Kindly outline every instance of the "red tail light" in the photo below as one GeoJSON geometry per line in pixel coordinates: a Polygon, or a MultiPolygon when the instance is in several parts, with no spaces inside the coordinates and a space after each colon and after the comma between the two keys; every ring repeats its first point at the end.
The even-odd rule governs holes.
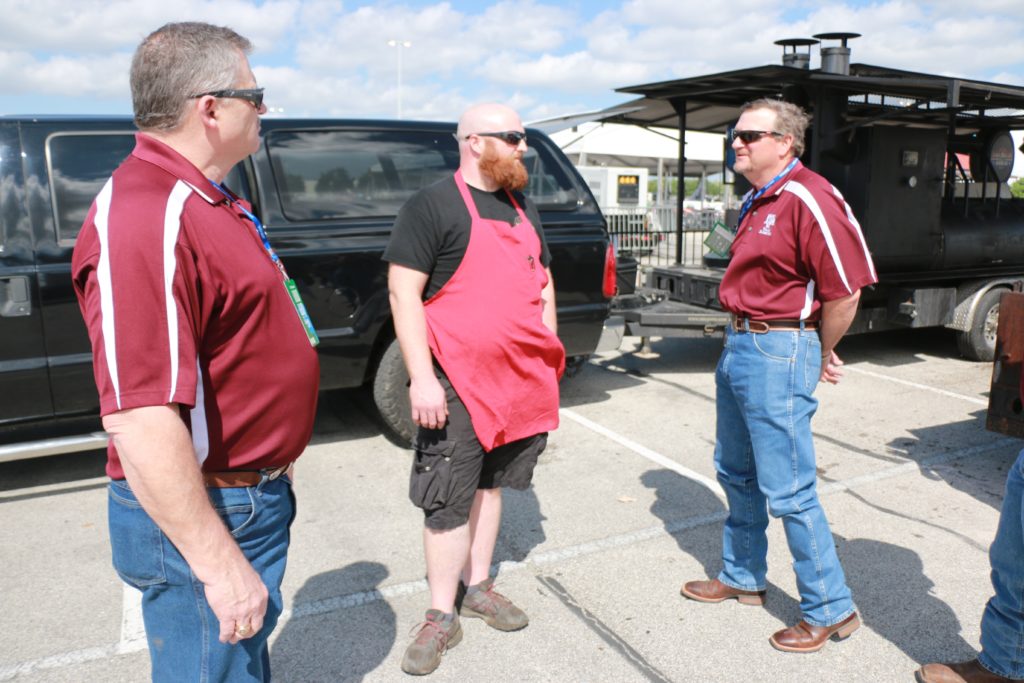
{"type": "Polygon", "coordinates": [[[617,261],[614,246],[609,244],[606,251],[603,282],[602,288],[603,294],[606,298],[611,298],[616,295],[617,287],[617,261]]]}

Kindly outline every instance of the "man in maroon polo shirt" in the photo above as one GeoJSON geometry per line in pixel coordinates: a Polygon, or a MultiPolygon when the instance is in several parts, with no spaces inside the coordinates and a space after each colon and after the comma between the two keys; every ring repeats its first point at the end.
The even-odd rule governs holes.
{"type": "Polygon", "coordinates": [[[781,518],[793,558],[803,620],[770,636],[772,646],[787,653],[820,651],[830,637],[847,638],[860,624],[816,490],[816,467],[810,422],[818,404],[812,393],[819,381],[836,384],[842,375],[835,347],[854,319],[861,288],[878,281],[859,225],[839,191],[799,161],[809,117],[793,104],[763,98],[744,106],[733,133],[734,169],[754,186],[744,199],[739,224],[730,246],[731,260],[720,287],[721,306],[733,315],[716,373],[717,430],[715,460],[718,479],[727,495],[729,511],[723,534],[723,569],[716,579],[686,582],[681,594],[700,602],[718,602],[733,598],[744,604],[763,605],[766,581],[767,527],[770,515],[781,518]]]}
{"type": "Polygon", "coordinates": [[[220,184],[232,167],[258,148],[262,96],[246,58],[251,43],[230,29],[196,22],[162,26],[143,41],[132,58],[131,81],[137,136],[136,147],[98,194],[77,239],[72,265],[74,286],[90,335],[104,427],[108,433],[109,519],[114,568],[125,581],[143,592],[143,610],[154,681],[270,680],[267,640],[282,610],[281,590],[294,506],[288,470],[307,444],[312,429],[318,384],[316,337],[292,284],[250,207],[220,184]]]}

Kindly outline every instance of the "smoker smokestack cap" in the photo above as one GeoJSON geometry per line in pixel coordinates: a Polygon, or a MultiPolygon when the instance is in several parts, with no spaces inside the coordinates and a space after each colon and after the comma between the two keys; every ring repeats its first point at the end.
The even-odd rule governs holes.
{"type": "Polygon", "coordinates": [[[850,56],[851,51],[847,44],[848,40],[860,37],[860,33],[844,32],[818,33],[813,37],[822,40],[841,40],[841,47],[822,47],[820,51],[822,60],[821,67],[822,72],[845,75],[849,75],[850,56]]]}
{"type": "Polygon", "coordinates": [[[819,40],[804,38],[789,38],[775,41],[774,44],[783,46],[784,50],[783,57],[783,65],[796,68],[809,69],[810,61],[810,46],[818,44],[819,40]],[[807,52],[798,52],[798,47],[808,47],[807,52]]]}

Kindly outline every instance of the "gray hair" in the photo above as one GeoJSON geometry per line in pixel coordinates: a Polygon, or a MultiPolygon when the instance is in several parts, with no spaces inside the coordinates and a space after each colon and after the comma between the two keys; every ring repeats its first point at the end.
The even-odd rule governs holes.
{"type": "Polygon", "coordinates": [[[804,151],[806,130],[810,122],[810,117],[803,109],[796,105],[785,101],[767,98],[761,98],[742,105],[740,114],[750,110],[765,109],[774,112],[776,116],[775,132],[793,136],[793,151],[795,157],[800,157],[804,151]]]}
{"type": "Polygon", "coordinates": [[[197,22],[168,23],[146,37],[133,55],[130,78],[135,124],[142,130],[172,131],[180,125],[184,116],[188,99],[195,95],[235,87],[239,74],[239,58],[249,53],[252,48],[250,41],[228,28],[197,22]]]}

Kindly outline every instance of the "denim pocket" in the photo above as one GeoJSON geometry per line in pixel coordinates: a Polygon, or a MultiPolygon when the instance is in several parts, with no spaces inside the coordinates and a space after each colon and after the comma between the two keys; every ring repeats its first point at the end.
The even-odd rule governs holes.
{"type": "Polygon", "coordinates": [[[796,341],[799,336],[798,332],[769,332],[762,334],[751,333],[753,344],[762,355],[773,360],[791,362],[795,360],[797,352],[797,346],[796,341]]]}
{"type": "Polygon", "coordinates": [[[427,511],[433,511],[444,507],[449,500],[452,490],[452,456],[456,443],[452,441],[436,441],[428,443],[420,442],[416,444],[415,458],[410,477],[409,497],[413,504],[427,511]]]}
{"type": "Polygon", "coordinates": [[[139,589],[167,582],[163,551],[163,533],[139,504],[127,483],[122,480],[111,481],[108,491],[108,519],[110,534],[113,566],[123,581],[139,589]]]}
{"type": "Polygon", "coordinates": [[[806,334],[801,336],[801,340],[805,345],[804,350],[806,357],[804,364],[804,385],[806,393],[813,394],[819,382],[823,361],[822,357],[820,339],[816,334],[806,334]]]}
{"type": "Polygon", "coordinates": [[[251,525],[256,516],[256,506],[254,498],[254,489],[249,487],[235,487],[231,488],[207,488],[208,494],[212,505],[232,535],[237,538],[251,525]]]}

